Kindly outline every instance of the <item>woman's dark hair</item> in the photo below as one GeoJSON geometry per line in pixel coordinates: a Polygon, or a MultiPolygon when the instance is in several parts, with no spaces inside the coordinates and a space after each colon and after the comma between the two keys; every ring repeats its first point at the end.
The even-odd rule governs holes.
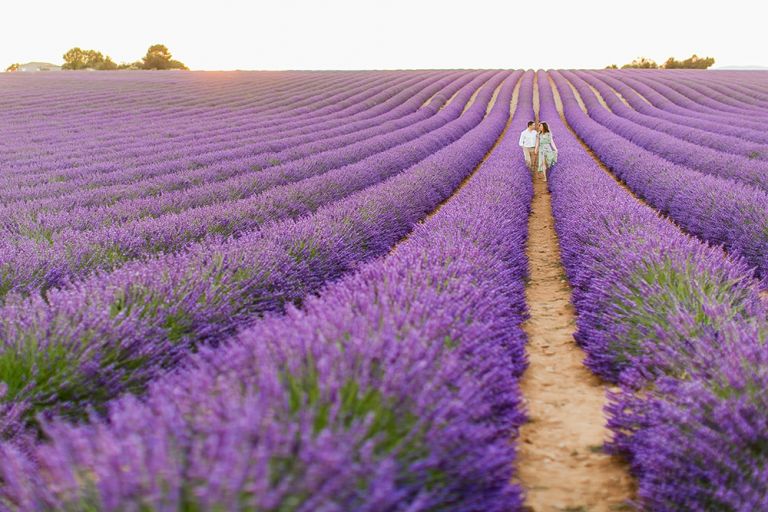
{"type": "Polygon", "coordinates": [[[546,122],[542,122],[541,125],[542,129],[542,133],[550,133],[550,131],[547,123],[546,122]]]}

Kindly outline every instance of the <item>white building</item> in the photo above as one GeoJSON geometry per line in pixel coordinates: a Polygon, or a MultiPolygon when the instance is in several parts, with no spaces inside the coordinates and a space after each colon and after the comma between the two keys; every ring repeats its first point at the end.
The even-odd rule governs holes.
{"type": "Polygon", "coordinates": [[[48,71],[61,71],[61,66],[49,63],[41,62],[28,62],[30,63],[21,64],[17,70],[23,72],[48,71]]]}

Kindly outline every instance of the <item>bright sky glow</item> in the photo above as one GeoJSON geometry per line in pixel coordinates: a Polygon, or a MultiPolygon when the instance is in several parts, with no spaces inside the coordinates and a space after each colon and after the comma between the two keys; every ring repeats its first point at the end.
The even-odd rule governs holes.
{"type": "Polygon", "coordinates": [[[642,54],[661,62],[668,57],[715,56],[717,65],[768,65],[765,37],[768,3],[764,0],[695,1],[651,0],[632,2],[617,0],[471,1],[423,0],[129,0],[0,0],[0,71],[13,62],[46,61],[61,64],[61,55],[72,46],[100,50],[118,62],[138,60],[152,43],[165,43],[175,57],[194,69],[383,69],[412,68],[601,68],[611,63],[623,64],[642,54]]]}

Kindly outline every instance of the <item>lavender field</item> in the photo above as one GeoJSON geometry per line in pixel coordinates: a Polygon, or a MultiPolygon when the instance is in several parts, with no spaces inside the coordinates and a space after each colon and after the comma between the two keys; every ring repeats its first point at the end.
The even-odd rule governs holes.
{"type": "Polygon", "coordinates": [[[536,510],[538,492],[558,493],[565,510],[768,511],[768,71],[631,70],[573,71],[454,70],[329,72],[68,72],[0,75],[0,511],[493,511],[536,510]],[[545,181],[527,168],[517,138],[531,120],[547,121],[558,147],[558,161],[545,181]],[[586,478],[584,496],[564,492],[550,471],[559,465],[586,478]],[[580,403],[562,364],[565,351],[575,360],[576,382],[595,398],[592,410],[580,403]]]}

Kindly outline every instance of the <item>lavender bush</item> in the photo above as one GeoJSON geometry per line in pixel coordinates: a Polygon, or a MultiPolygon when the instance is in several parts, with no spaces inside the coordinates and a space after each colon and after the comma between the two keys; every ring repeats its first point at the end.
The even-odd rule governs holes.
{"type": "MultiPolygon", "coordinates": [[[[266,222],[288,217],[295,217],[314,211],[320,206],[339,199],[389,177],[425,158],[460,137],[481,120],[485,112],[483,101],[489,101],[495,87],[504,79],[505,74],[497,74],[479,96],[480,102],[459,119],[461,105],[455,104],[430,118],[407,128],[365,142],[365,147],[339,153],[324,160],[305,159],[268,175],[254,193],[282,183],[286,185],[242,200],[224,201],[208,207],[186,209],[179,213],[85,232],[69,229],[58,233],[20,242],[5,241],[0,262],[0,296],[11,291],[26,295],[40,288],[44,290],[59,286],[67,279],[81,278],[95,269],[113,269],[127,261],[158,252],[171,253],[185,248],[192,242],[200,241],[211,235],[238,235],[253,230],[266,222]],[[335,165],[340,167],[332,172],[322,172],[335,165]],[[369,156],[359,161],[358,152],[369,156]],[[318,177],[302,180],[320,172],[318,177]]],[[[465,89],[464,94],[467,98],[473,93],[465,89]]]]}
{"type": "Polygon", "coordinates": [[[760,299],[758,287],[744,263],[679,231],[676,227],[624,191],[580,148],[579,143],[559,120],[547,80],[540,77],[541,117],[548,120],[556,134],[561,157],[550,178],[555,224],[568,277],[574,287],[574,304],[578,312],[577,339],[587,352],[586,364],[601,376],[620,385],[620,391],[611,395],[609,424],[614,436],[608,450],[628,456],[638,481],[638,505],[645,510],[663,511],[762,510],[768,502],[767,441],[768,407],[761,389],[765,378],[766,305],[760,299]]]}
{"type": "MultiPolygon", "coordinates": [[[[623,116],[616,115],[603,107],[585,82],[575,74],[566,71],[561,75],[569,78],[587,107],[590,117],[618,135],[666,160],[697,171],[739,181],[768,191],[768,162],[746,156],[734,155],[686,141],[671,135],[648,128],[637,122],[637,117],[625,107],[623,116]]],[[[607,96],[615,108],[619,108],[620,100],[607,96]]],[[[766,148],[752,149],[759,153],[766,148]]],[[[676,133],[674,128],[666,128],[676,133]]]]}
{"type": "MultiPolygon", "coordinates": [[[[285,304],[298,301],[361,263],[386,252],[460,183],[491,147],[508,120],[510,98],[520,75],[514,72],[505,78],[495,103],[486,117],[486,103],[478,102],[459,119],[467,128],[455,127],[461,138],[391,179],[318,210],[315,214],[298,220],[278,221],[257,231],[216,243],[198,244],[181,253],[127,264],[111,274],[97,274],[86,280],[29,299],[11,298],[0,312],[0,337],[5,341],[0,357],[12,371],[1,379],[9,384],[4,399],[8,404],[27,403],[27,415],[42,409],[81,414],[85,405],[100,403],[122,391],[140,388],[158,369],[170,365],[181,355],[200,342],[215,342],[259,313],[281,309],[285,304]],[[30,358],[30,340],[34,340],[34,352],[30,358]]],[[[8,429],[15,431],[16,422],[9,422],[8,429]]]]}
{"type": "Polygon", "coordinates": [[[715,245],[722,245],[732,254],[742,257],[765,280],[768,276],[768,208],[768,193],[747,185],[696,172],[688,168],[671,163],[617,135],[592,119],[580,109],[570,88],[559,73],[553,72],[551,76],[557,85],[564,104],[565,115],[570,125],[608,167],[636,193],[651,205],[669,216],[685,230],[715,245]]]}
{"type": "MultiPolygon", "coordinates": [[[[193,356],[181,369],[154,382],[144,402],[128,396],[111,404],[108,418],[94,418],[80,427],[57,420],[45,424],[50,442],[20,448],[8,443],[1,445],[2,456],[0,500],[8,509],[96,508],[100,510],[258,509],[267,511],[428,510],[504,511],[521,509],[521,490],[511,482],[515,450],[510,443],[523,419],[516,382],[525,366],[521,322],[525,315],[523,280],[527,272],[524,250],[532,186],[517,146],[517,134],[531,116],[532,87],[529,73],[521,86],[521,103],[507,135],[467,185],[388,256],[363,266],[357,273],[325,288],[320,297],[308,299],[301,310],[289,306],[286,316],[267,317],[221,347],[193,356]]],[[[508,111],[509,96],[499,95],[498,112],[508,111]]]]}

